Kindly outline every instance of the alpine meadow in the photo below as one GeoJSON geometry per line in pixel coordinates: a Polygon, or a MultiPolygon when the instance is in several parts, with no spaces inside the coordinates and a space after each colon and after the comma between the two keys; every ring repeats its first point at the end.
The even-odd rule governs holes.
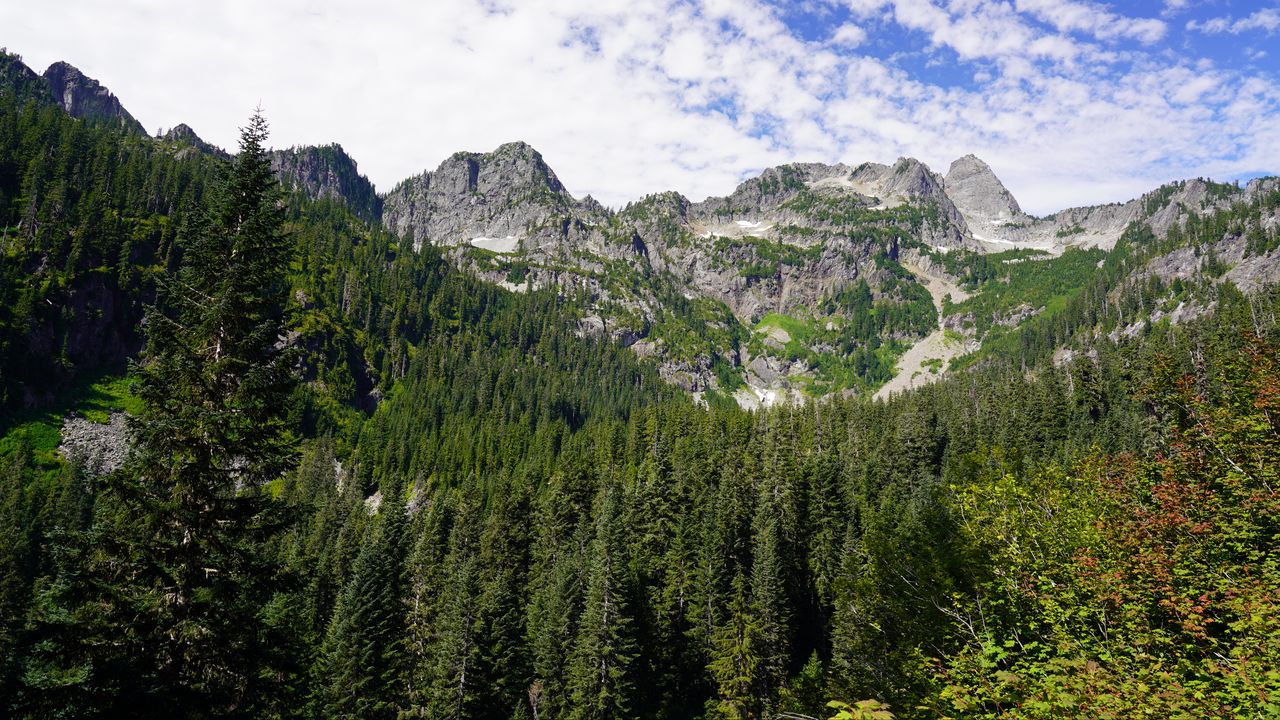
{"type": "MultiPolygon", "coordinates": [[[[1280,179],[1262,171],[1154,183],[1133,197],[1045,214],[1023,208],[995,171],[1019,166],[994,144],[991,164],[966,150],[941,171],[914,157],[761,165],[702,201],[659,188],[626,202],[573,194],[534,145],[519,140],[454,154],[380,191],[341,145],[273,145],[296,121],[272,96],[243,108],[236,146],[223,149],[185,124],[150,133],[103,84],[63,61],[41,74],[7,49],[0,52],[0,717],[23,718],[310,718],[474,720],[766,720],[1267,718],[1280,713],[1280,179]]],[[[1160,43],[1151,25],[1130,25],[1098,3],[1017,1],[1007,13],[1057,12],[1062,33],[1082,32],[1079,12],[1111,14],[1111,42],[1160,43]]],[[[844,45],[875,49],[894,21],[918,33],[904,3],[853,3],[844,45]]],[[[1261,11],[1218,26],[1169,1],[1160,26],[1218,39],[1279,31],[1261,11]]],[[[710,109],[778,148],[788,120],[750,125],[743,98],[710,109]]],[[[516,105],[473,108],[442,96],[437,114],[476,112],[547,127],[516,105]]],[[[603,63],[616,36],[585,29],[566,46],[603,63]]],[[[468,48],[480,62],[500,39],[477,36],[468,48]]],[[[447,120],[415,115],[423,135],[447,120]]],[[[431,93],[431,76],[402,83],[431,93]]],[[[802,10],[778,3],[780,24],[802,10]]],[[[490,7],[496,23],[521,11],[490,7]]]]}

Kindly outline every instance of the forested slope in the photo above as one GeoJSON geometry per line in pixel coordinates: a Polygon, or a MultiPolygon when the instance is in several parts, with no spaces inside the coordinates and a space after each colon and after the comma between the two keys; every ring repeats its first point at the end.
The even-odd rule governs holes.
{"type": "MultiPolygon", "coordinates": [[[[278,291],[279,317],[240,337],[265,360],[229,370],[203,340],[220,327],[192,292],[223,299],[217,239],[226,236],[227,187],[268,161],[259,144],[233,161],[69,116],[34,93],[0,94],[0,218],[4,223],[0,332],[0,703],[14,717],[170,716],[511,718],[772,718],[783,712],[826,717],[828,700],[878,700],[899,717],[1262,717],[1280,705],[1276,469],[1280,441],[1277,294],[1259,284],[1240,291],[1216,255],[1223,242],[1245,245],[1231,265],[1274,253],[1274,192],[1159,236],[1136,224],[1106,257],[1073,250],[1043,267],[934,260],[974,286],[1002,283],[973,317],[1042,301],[1048,309],[1021,326],[982,326],[989,342],[964,371],[885,402],[841,397],[756,412],[699,404],[660,379],[656,367],[616,341],[579,330],[588,301],[567,291],[510,292],[459,270],[428,244],[417,251],[339,202],[296,195],[257,206],[288,247],[277,267],[248,265],[278,291]],[[58,421],[20,408],[50,404],[95,416],[126,403],[139,419],[139,452],[122,470],[105,476],[51,452],[58,421]],[[236,383],[289,357],[289,382],[259,394],[226,395],[204,382],[236,383]],[[1193,275],[1162,278],[1151,263],[1181,251],[1197,259],[1193,275]],[[208,442],[216,462],[167,463],[208,442]],[[1173,323],[1167,315],[1180,302],[1201,308],[1173,323]]],[[[840,301],[855,318],[876,309],[867,292],[840,301]]]]}

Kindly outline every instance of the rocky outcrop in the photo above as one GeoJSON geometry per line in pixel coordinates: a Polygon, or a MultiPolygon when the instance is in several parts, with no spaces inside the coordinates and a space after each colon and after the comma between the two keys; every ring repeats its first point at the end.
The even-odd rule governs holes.
{"type": "Polygon", "coordinates": [[[350,157],[339,144],[321,146],[308,146],[272,151],[271,166],[285,190],[299,192],[311,199],[335,200],[344,203],[358,216],[372,223],[380,223],[383,203],[371,182],[358,171],[356,161],[350,157]]]}
{"type": "Polygon", "coordinates": [[[435,171],[425,173],[398,184],[384,199],[383,222],[388,229],[411,240],[416,248],[425,243],[439,245],[459,245],[477,238],[513,239],[518,243],[551,222],[571,213],[576,204],[538,152],[524,142],[505,144],[491,153],[458,153],[445,160],[435,171]]]}
{"type": "Polygon", "coordinates": [[[139,134],[146,134],[140,123],[129,114],[115,96],[95,79],[85,76],[78,68],[61,61],[50,65],[43,75],[56,102],[72,117],[97,120],[112,123],[139,134]]]}
{"type": "Polygon", "coordinates": [[[180,124],[163,133],[162,140],[178,148],[178,155],[187,149],[225,159],[230,157],[229,153],[205,141],[197,135],[191,127],[185,124],[180,124]]]}
{"type": "Polygon", "coordinates": [[[125,413],[112,412],[106,424],[93,422],[82,417],[70,416],[64,419],[58,452],[69,461],[80,464],[91,476],[106,475],[122,467],[128,454],[129,444],[129,435],[125,413]]]}
{"type": "Polygon", "coordinates": [[[1161,236],[1192,212],[1202,213],[1227,205],[1236,194],[1230,186],[1214,185],[1199,179],[1168,184],[1128,202],[1065,209],[1044,218],[1037,218],[1023,213],[1016,201],[987,164],[972,154],[954,161],[945,180],[946,193],[962,214],[970,236],[990,253],[1017,248],[1032,248],[1059,254],[1069,247],[1095,247],[1110,250],[1132,222],[1147,222],[1157,236],[1161,236]]]}
{"type": "Polygon", "coordinates": [[[970,153],[954,161],[947,172],[944,182],[946,194],[967,219],[973,217],[997,221],[1014,221],[1026,217],[1015,199],[985,162],[970,153]]]}

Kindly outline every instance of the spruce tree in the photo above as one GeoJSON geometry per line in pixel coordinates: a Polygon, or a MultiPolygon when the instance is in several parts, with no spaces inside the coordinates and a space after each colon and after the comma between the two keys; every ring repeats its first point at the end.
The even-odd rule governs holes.
{"type": "Polygon", "coordinates": [[[402,649],[405,632],[405,608],[403,600],[404,528],[406,521],[404,508],[397,503],[388,502],[375,529],[376,536],[365,543],[355,563],[354,573],[343,589],[322,649],[319,681],[323,682],[320,715],[329,718],[395,718],[402,701],[405,676],[402,649]]]}
{"type": "Polygon", "coordinates": [[[574,720],[597,720],[632,717],[633,685],[630,666],[637,656],[628,607],[628,582],[624,540],[621,490],[615,485],[603,490],[596,522],[595,537],[591,547],[591,561],[584,608],[579,623],[576,642],[567,670],[571,703],[568,716],[574,720]]]}
{"type": "Polygon", "coordinates": [[[761,717],[762,705],[758,690],[761,659],[759,653],[764,640],[764,633],[750,602],[744,576],[738,573],[734,579],[725,623],[717,628],[713,637],[712,657],[707,669],[717,688],[718,697],[707,702],[708,717],[724,720],[748,720],[761,717]]]}
{"type": "Polygon", "coordinates": [[[265,488],[288,469],[294,458],[294,439],[285,425],[284,407],[295,382],[292,353],[282,344],[290,241],[282,231],[283,208],[266,149],[267,123],[258,111],[241,132],[240,149],[205,213],[185,228],[179,270],[159,282],[157,303],[145,313],[146,348],[135,368],[143,409],[131,422],[133,446],[126,468],[111,480],[92,527],[72,554],[80,568],[63,568],[74,581],[52,583],[63,589],[40,621],[51,630],[27,673],[35,701],[43,708],[74,715],[77,702],[89,713],[192,717],[253,715],[274,677],[276,641],[261,612],[279,584],[271,541],[284,526],[284,516],[265,488]]]}

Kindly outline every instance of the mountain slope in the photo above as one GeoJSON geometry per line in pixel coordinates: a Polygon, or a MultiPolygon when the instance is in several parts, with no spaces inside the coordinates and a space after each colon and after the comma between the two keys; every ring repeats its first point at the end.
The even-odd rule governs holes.
{"type": "Polygon", "coordinates": [[[143,125],[133,118],[114,95],[96,80],[86,76],[77,68],[65,62],[59,61],[49,66],[43,75],[56,102],[72,117],[110,122],[132,132],[146,134],[143,125]]]}
{"type": "Polygon", "coordinates": [[[336,200],[345,203],[359,217],[371,223],[379,222],[382,212],[382,200],[369,180],[358,172],[356,163],[339,144],[334,143],[326,146],[307,146],[273,151],[270,156],[272,168],[286,190],[297,191],[312,199],[336,200]]]}

